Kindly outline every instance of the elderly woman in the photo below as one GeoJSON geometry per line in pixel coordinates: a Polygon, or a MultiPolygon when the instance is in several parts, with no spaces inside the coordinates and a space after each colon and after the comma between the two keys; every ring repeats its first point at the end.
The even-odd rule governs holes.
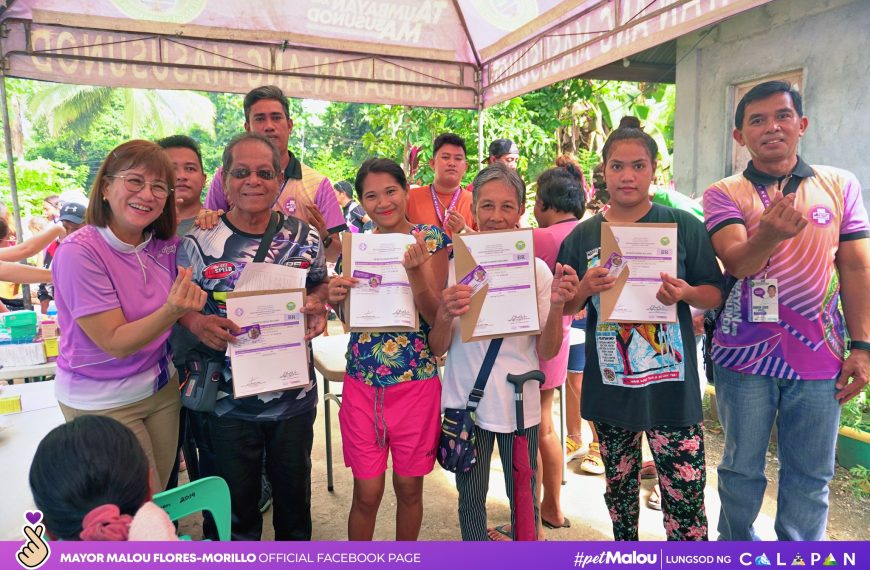
{"type": "MultiPolygon", "coordinates": [[[[260,540],[263,518],[258,508],[263,457],[273,489],[273,523],[276,540],[307,540],[311,538],[310,460],[317,393],[313,368],[309,367],[309,383],[306,387],[263,395],[234,399],[232,371],[228,366],[224,371],[214,412],[209,418],[210,437],[217,473],[228,482],[232,499],[232,535],[234,540],[260,540]]],[[[232,207],[211,230],[195,229],[183,239],[180,256],[191,266],[194,280],[209,293],[203,314],[189,315],[182,321],[209,348],[223,352],[240,329],[226,316],[226,294],[233,290],[244,265],[252,261],[272,218],[272,207],[280,190],[283,176],[278,152],[268,138],[256,133],[246,133],[233,138],[223,153],[223,184],[232,207]],[[220,272],[210,271],[217,263],[225,270],[220,272]]],[[[263,261],[306,270],[306,340],[321,333],[326,324],[323,300],[327,294],[327,273],[322,243],[316,231],[301,220],[274,213],[280,222],[263,261]]]]}
{"type": "MultiPolygon", "coordinates": [[[[511,505],[511,524],[515,523],[515,513],[512,468],[516,422],[514,389],[506,380],[507,373],[522,374],[540,368],[536,350],[538,335],[505,337],[496,358],[482,398],[477,408],[475,431],[477,451],[477,461],[469,472],[456,474],[456,483],[459,494],[459,519],[462,539],[466,541],[485,541],[489,539],[487,531],[486,497],[489,483],[490,460],[494,444],[498,444],[507,492],[511,505]]],[[[464,408],[489,346],[489,341],[462,342],[458,317],[469,310],[472,286],[457,284],[446,289],[429,337],[430,346],[435,354],[442,354],[449,348],[442,390],[442,408],[464,408]]],[[[525,185],[515,171],[499,162],[481,171],[473,181],[473,210],[480,232],[516,229],[524,211],[525,185]]],[[[568,268],[570,275],[563,276],[561,265],[557,265],[557,280],[543,260],[536,258],[535,263],[538,314],[541,328],[557,326],[561,331],[564,300],[572,298],[577,276],[568,268]]],[[[528,452],[534,472],[537,463],[538,427],[541,421],[540,390],[537,384],[530,382],[524,386],[524,433],[528,440],[528,452]]],[[[542,355],[552,357],[559,350],[560,338],[559,343],[541,349],[542,355]]],[[[448,282],[456,283],[455,267],[451,263],[448,282]]],[[[533,493],[536,485],[533,476],[531,486],[533,493]]],[[[537,522],[538,508],[535,500],[535,517],[537,522]]]]}
{"type": "Polygon", "coordinates": [[[82,414],[108,415],[130,428],[141,442],[152,470],[152,489],[164,489],[173,464],[177,445],[179,404],[177,374],[171,362],[168,339],[172,325],[187,312],[201,310],[206,298],[204,292],[191,282],[189,270],[176,270],[175,206],[171,197],[174,168],[160,146],[147,141],[135,140],[124,143],[112,151],[101,166],[92,187],[86,226],[68,237],[58,247],[52,267],[61,336],[56,379],[56,396],[67,422],[82,414]]]}

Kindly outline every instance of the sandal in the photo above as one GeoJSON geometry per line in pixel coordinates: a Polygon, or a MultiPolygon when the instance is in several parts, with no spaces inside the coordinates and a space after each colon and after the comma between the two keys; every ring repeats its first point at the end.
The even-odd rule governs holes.
{"type": "Polygon", "coordinates": [[[577,457],[582,449],[583,445],[582,440],[574,440],[570,434],[565,440],[565,444],[566,456],[569,461],[577,457]]]}
{"type": "Polygon", "coordinates": [[[650,495],[647,500],[647,504],[648,508],[655,510],[660,511],[662,510],[661,501],[660,488],[657,483],[653,488],[650,495]]]}
{"type": "Polygon", "coordinates": [[[649,460],[642,463],[642,467],[640,471],[640,479],[657,479],[657,473],[655,465],[653,460],[649,460]]]}
{"type": "Polygon", "coordinates": [[[490,541],[513,541],[512,532],[510,523],[506,523],[492,528],[488,528],[487,531],[488,537],[490,541]]]}
{"type": "Polygon", "coordinates": [[[581,470],[587,473],[598,475],[603,474],[605,471],[604,463],[600,453],[599,443],[593,442],[589,444],[589,448],[581,463],[581,470]]]}

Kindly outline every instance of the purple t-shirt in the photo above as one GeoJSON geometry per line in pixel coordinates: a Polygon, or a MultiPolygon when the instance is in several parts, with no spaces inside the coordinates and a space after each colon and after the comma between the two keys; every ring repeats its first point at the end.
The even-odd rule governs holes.
{"type": "MultiPolygon", "coordinates": [[[[845,325],[839,307],[839,283],[835,261],[840,242],[867,238],[870,234],[867,215],[863,205],[860,185],[852,173],[826,166],[805,166],[807,175],[797,188],[795,206],[810,222],[801,233],[777,246],[770,259],[766,278],[776,279],[779,290],[779,321],[771,323],[750,323],[750,279],[763,279],[765,271],[737,281],[725,303],[714,334],[712,357],[720,366],[739,372],[788,379],[830,379],[839,376],[845,347],[845,325]]],[[[757,232],[764,207],[761,195],[773,191],[768,187],[755,185],[741,173],[717,182],[703,194],[706,227],[711,235],[728,224],[737,223],[744,225],[749,236],[757,232]]]]}
{"type": "Polygon", "coordinates": [[[147,316],[164,305],[177,272],[176,263],[177,238],[166,240],[151,239],[137,248],[122,243],[107,229],[88,225],[66,238],[58,248],[51,268],[55,287],[59,326],[61,330],[56,391],[59,401],[77,409],[103,409],[130,404],[148,397],[165,385],[171,374],[168,343],[169,329],[134,354],[121,360],[103,352],[78,325],[76,319],[121,307],[127,322],[132,322],[147,316]]]}

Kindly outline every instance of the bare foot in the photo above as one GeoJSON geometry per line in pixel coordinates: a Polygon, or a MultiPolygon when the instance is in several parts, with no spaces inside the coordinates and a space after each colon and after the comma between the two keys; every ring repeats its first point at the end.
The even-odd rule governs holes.
{"type": "Polygon", "coordinates": [[[503,524],[495,527],[487,529],[487,533],[491,541],[512,541],[512,530],[510,524],[503,524]]]}

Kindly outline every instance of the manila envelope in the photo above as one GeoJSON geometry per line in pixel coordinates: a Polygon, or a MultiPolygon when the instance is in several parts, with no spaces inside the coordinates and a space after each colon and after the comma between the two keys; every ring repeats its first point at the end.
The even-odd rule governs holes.
{"type": "MultiPolygon", "coordinates": [[[[350,278],[352,273],[351,269],[352,265],[353,239],[354,233],[350,232],[342,232],[342,271],[343,277],[350,278]]],[[[419,313],[415,312],[414,316],[416,325],[414,327],[404,326],[380,327],[360,327],[350,326],[349,330],[353,332],[413,332],[419,330],[419,313]]],[[[345,303],[344,311],[347,316],[349,326],[351,295],[349,293],[345,303]]]]}
{"type": "MultiPolygon", "coordinates": [[[[600,293],[600,304],[601,312],[600,321],[613,322],[611,316],[619,298],[629,278],[630,268],[627,264],[612,288],[600,293]]],[[[600,264],[605,263],[613,253],[623,254],[611,229],[613,227],[623,227],[637,225],[630,223],[604,222],[601,226],[600,264]]],[[[642,224],[645,227],[674,227],[675,224],[665,223],[642,224]]],[[[645,321],[641,319],[636,319],[631,322],[660,322],[658,321],[645,321]]]]}
{"type": "MultiPolygon", "coordinates": [[[[463,342],[472,342],[496,338],[505,338],[513,336],[527,336],[541,333],[540,329],[515,333],[507,333],[503,334],[474,336],[474,331],[489,289],[489,285],[485,284],[478,293],[472,296],[469,311],[460,316],[461,338],[463,342]]],[[[477,267],[478,263],[471,254],[461,235],[454,235],[453,248],[456,280],[459,280],[477,267]]],[[[534,261],[534,246],[532,240],[529,240],[529,252],[533,261],[533,268],[537,268],[534,261]]],[[[518,230],[501,230],[498,232],[514,232],[518,230]]],[[[535,278],[533,286],[537,283],[535,278]]],[[[535,318],[539,318],[536,313],[535,318]]]]}

